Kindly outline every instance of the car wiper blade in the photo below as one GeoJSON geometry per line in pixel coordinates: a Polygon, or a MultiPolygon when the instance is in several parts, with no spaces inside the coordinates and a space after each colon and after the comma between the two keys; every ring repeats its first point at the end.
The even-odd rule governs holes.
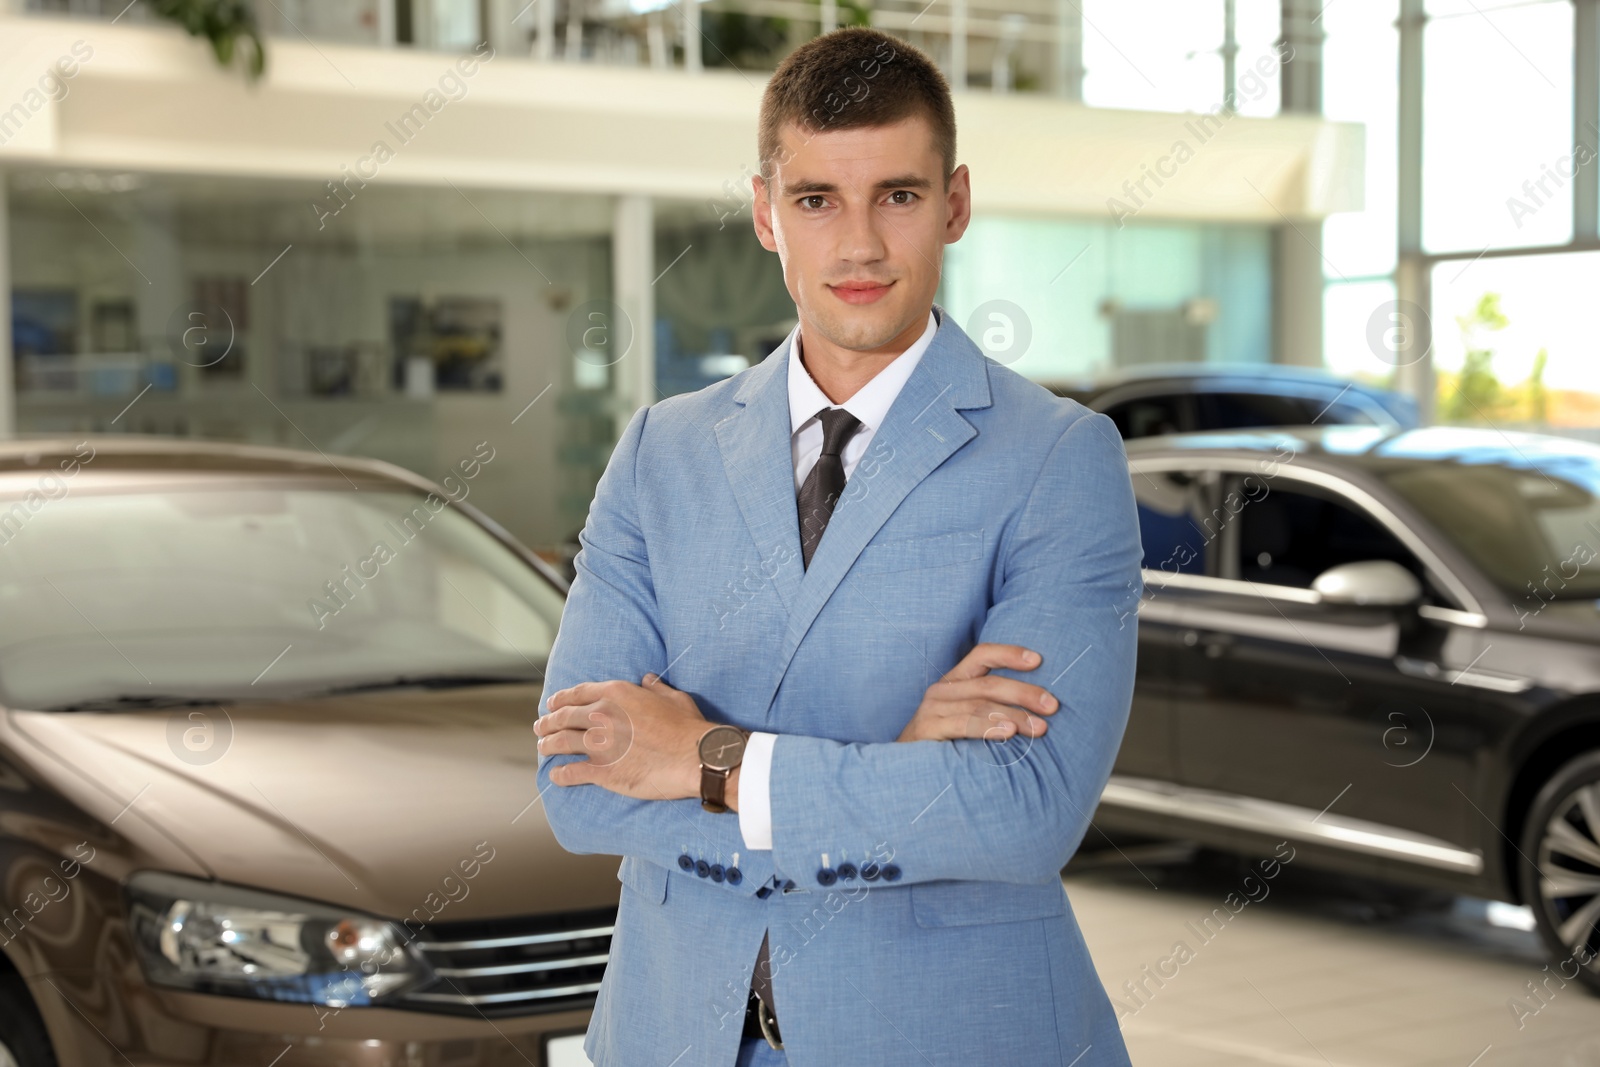
{"type": "Polygon", "coordinates": [[[526,674],[433,674],[429,675],[403,675],[381,680],[355,683],[333,687],[320,691],[323,695],[330,695],[403,688],[443,689],[502,684],[526,684],[543,680],[526,674]]]}
{"type": "Polygon", "coordinates": [[[44,710],[66,712],[96,710],[130,710],[192,706],[214,706],[237,703],[237,698],[212,696],[186,696],[163,694],[124,694],[108,697],[100,697],[51,707],[44,710]]]}

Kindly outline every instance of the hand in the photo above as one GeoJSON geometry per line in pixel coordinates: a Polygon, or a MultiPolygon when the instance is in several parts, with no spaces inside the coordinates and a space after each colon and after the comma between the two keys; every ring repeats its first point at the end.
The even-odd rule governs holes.
{"type": "Polygon", "coordinates": [[[1017,645],[982,643],[975,646],[955,667],[926,691],[923,701],[896,741],[975,739],[1002,741],[1020,732],[1034,738],[1043,734],[1047,725],[1043,716],[1055,713],[1060,703],[1044,687],[1001,676],[987,675],[990,668],[1008,668],[1026,671],[1035,669],[1042,661],[1040,654],[1017,645]]]}
{"type": "Polygon", "coordinates": [[[644,799],[674,799],[700,796],[699,739],[710,726],[692,698],[649,673],[640,686],[619,680],[579,684],[551,695],[545,703],[550,710],[534,723],[540,755],[579,754],[589,758],[571,761],[551,769],[551,783],[562,786],[594,784],[621,795],[644,799]]]}

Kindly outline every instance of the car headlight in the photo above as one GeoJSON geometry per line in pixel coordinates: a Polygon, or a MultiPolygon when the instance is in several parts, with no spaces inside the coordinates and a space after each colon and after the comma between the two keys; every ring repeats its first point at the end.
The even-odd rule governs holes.
{"type": "Polygon", "coordinates": [[[132,936],[147,978],[153,984],[201,992],[336,1006],[367,1005],[432,979],[428,965],[406,949],[402,935],[394,924],[344,908],[161,872],[145,871],[132,875],[124,887],[132,936]]]}

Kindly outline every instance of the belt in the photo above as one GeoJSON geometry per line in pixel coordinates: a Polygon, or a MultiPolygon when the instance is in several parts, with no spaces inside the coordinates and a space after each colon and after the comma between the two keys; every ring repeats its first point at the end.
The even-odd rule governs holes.
{"type": "Polygon", "coordinates": [[[780,1050],[784,1048],[776,1017],[766,1011],[759,997],[752,990],[749,996],[742,1037],[763,1037],[773,1049],[780,1050]]]}

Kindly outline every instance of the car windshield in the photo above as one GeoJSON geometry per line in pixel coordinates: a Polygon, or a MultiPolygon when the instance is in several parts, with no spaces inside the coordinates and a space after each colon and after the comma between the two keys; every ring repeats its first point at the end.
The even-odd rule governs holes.
{"type": "Polygon", "coordinates": [[[563,607],[560,589],[456,507],[393,483],[292,480],[261,475],[200,476],[82,475],[55,499],[0,483],[0,702],[17,709],[162,706],[189,701],[267,699],[396,684],[437,685],[498,680],[541,680],[563,607]]]}
{"type": "Polygon", "coordinates": [[[1518,434],[1519,445],[1489,448],[1457,454],[1456,461],[1400,465],[1382,472],[1385,482],[1414,506],[1491,580],[1515,599],[1536,596],[1539,600],[1600,598],[1600,448],[1578,442],[1530,439],[1518,434]]]}

